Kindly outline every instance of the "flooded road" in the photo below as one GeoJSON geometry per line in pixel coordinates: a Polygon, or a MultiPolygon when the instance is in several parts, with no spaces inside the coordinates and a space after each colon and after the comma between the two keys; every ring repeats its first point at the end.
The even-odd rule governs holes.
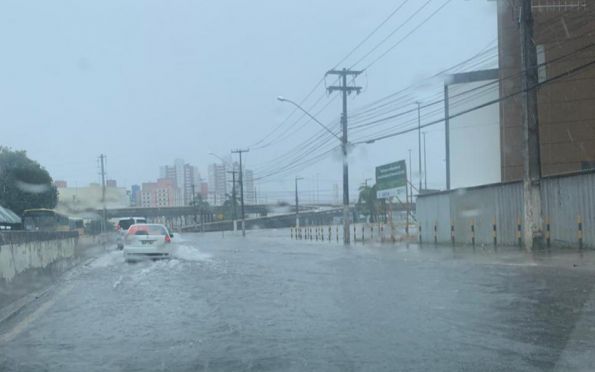
{"type": "Polygon", "coordinates": [[[555,252],[528,255],[515,248],[506,249],[404,245],[355,245],[347,248],[333,242],[293,241],[287,231],[251,231],[246,238],[220,234],[176,234],[175,259],[126,265],[120,251],[107,251],[67,273],[62,281],[20,313],[0,325],[0,370],[5,371],[264,371],[300,371],[452,370],[487,371],[595,370],[595,257],[593,253],[555,252]]]}

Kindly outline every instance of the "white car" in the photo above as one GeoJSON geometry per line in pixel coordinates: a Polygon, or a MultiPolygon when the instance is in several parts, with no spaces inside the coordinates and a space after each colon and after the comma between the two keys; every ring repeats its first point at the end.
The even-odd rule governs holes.
{"type": "Polygon", "coordinates": [[[143,224],[147,223],[146,218],[142,217],[125,217],[118,219],[115,228],[116,228],[117,236],[116,240],[117,245],[117,249],[123,249],[124,244],[124,240],[127,234],[129,227],[135,224],[143,224]]]}
{"type": "Polygon", "coordinates": [[[172,251],[172,245],[171,243],[173,235],[164,225],[158,224],[137,224],[130,226],[124,239],[124,246],[123,251],[126,262],[144,259],[161,259],[171,257],[172,251]]]}

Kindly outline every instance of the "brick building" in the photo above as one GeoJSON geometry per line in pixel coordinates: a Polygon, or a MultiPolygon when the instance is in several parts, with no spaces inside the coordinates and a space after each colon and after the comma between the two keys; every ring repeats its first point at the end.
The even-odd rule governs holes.
{"type": "MultiPolygon", "coordinates": [[[[566,73],[595,60],[595,25],[592,21],[595,14],[595,0],[533,0],[534,32],[539,67],[538,72],[540,82],[545,83],[538,88],[538,117],[540,136],[540,152],[543,176],[595,168],[595,68],[582,68],[573,74],[548,82],[548,80],[566,73]]],[[[498,15],[500,96],[504,97],[521,90],[520,67],[520,38],[518,25],[520,0],[498,0],[498,15]]],[[[522,106],[521,95],[500,102],[501,142],[501,167],[502,181],[520,180],[523,174],[522,145],[523,138],[521,110],[522,106]]]]}

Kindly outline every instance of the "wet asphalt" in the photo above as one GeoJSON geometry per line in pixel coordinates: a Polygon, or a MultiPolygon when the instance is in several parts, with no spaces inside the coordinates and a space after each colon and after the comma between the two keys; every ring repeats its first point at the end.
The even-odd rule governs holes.
{"type": "Polygon", "coordinates": [[[564,250],[528,254],[515,248],[472,247],[360,244],[345,247],[335,242],[297,241],[289,239],[289,231],[249,231],[246,238],[221,233],[176,235],[173,260],[125,264],[121,252],[108,248],[84,264],[73,269],[43,295],[0,325],[0,371],[401,371],[492,371],[595,370],[595,253],[564,250]]]}

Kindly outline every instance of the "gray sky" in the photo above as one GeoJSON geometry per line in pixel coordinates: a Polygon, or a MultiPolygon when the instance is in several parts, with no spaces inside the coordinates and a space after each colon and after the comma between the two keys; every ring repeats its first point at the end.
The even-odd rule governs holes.
{"type": "MultiPolygon", "coordinates": [[[[231,148],[252,146],[284,120],[293,108],[274,99],[280,95],[300,101],[329,68],[333,67],[402,1],[269,1],[101,1],[5,1],[0,4],[0,44],[3,49],[0,64],[0,117],[3,129],[1,144],[26,151],[49,170],[54,179],[65,179],[72,185],[82,185],[98,180],[97,155],[107,153],[109,177],[126,186],[157,178],[159,166],[181,158],[200,167],[205,178],[207,165],[215,160],[208,153],[228,154],[231,148]]],[[[361,95],[349,99],[350,112],[477,53],[496,37],[496,2],[453,0],[437,15],[359,77],[356,82],[365,88],[361,95]]],[[[414,134],[354,148],[350,157],[351,192],[368,177],[373,177],[375,165],[406,158],[411,147],[416,170],[418,137],[414,134]]],[[[309,167],[262,180],[256,186],[272,198],[280,198],[293,189],[293,175],[302,175],[305,190],[313,190],[317,173],[322,197],[331,195],[334,183],[340,183],[341,171],[339,156],[331,154],[309,167]]],[[[251,151],[246,157],[246,167],[257,169],[257,176],[283,164],[283,154],[320,130],[313,122],[303,121],[294,127],[300,130],[266,148],[251,151]]],[[[439,127],[428,129],[428,187],[443,185],[443,135],[439,127]]],[[[383,28],[340,67],[350,66],[421,6],[422,1],[410,0],[383,28]]],[[[415,21],[395,34],[377,51],[354,68],[363,68],[444,2],[433,0],[415,21]]],[[[341,102],[336,100],[317,116],[335,129],[341,102]]],[[[308,109],[325,90],[322,85],[304,105],[308,109]]],[[[327,96],[313,109],[314,113],[335,96],[327,96]]],[[[272,138],[284,133],[292,121],[287,122],[272,138]]],[[[423,102],[425,90],[415,92],[423,102]]]]}

